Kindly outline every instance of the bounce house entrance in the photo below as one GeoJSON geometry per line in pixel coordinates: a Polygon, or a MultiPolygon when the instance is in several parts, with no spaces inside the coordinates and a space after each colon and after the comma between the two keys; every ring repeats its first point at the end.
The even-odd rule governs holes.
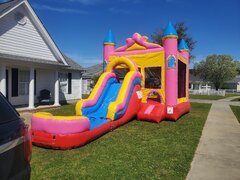
{"type": "Polygon", "coordinates": [[[153,102],[154,104],[154,102],[157,103],[162,103],[162,99],[160,94],[159,93],[155,91],[151,91],[147,96],[147,103],[153,102]]]}
{"type": "Polygon", "coordinates": [[[143,103],[139,112],[138,113],[138,118],[139,120],[143,120],[155,122],[159,122],[163,119],[164,115],[164,104],[160,104],[162,103],[162,99],[160,94],[156,91],[151,91],[147,96],[147,103],[143,103]]]}

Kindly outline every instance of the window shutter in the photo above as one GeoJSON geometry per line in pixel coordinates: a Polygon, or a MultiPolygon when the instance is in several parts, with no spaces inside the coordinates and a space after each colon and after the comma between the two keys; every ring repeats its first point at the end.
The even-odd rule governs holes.
{"type": "Polygon", "coordinates": [[[34,94],[36,97],[36,70],[34,70],[34,94]]]}
{"type": "Polygon", "coordinates": [[[14,68],[12,68],[12,97],[17,97],[18,95],[18,69],[14,68]]]}
{"type": "Polygon", "coordinates": [[[68,73],[68,94],[72,94],[72,73],[68,73]]]}

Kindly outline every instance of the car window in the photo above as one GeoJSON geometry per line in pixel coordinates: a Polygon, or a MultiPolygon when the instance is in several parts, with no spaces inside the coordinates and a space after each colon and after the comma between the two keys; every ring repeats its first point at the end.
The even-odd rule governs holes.
{"type": "Polygon", "coordinates": [[[17,111],[14,108],[0,92],[0,124],[1,124],[19,119],[19,115],[17,111]]]}

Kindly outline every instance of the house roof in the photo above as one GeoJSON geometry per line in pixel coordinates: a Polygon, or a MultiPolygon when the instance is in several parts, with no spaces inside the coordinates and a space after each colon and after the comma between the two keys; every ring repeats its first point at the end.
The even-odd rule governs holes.
{"type": "Polygon", "coordinates": [[[12,0],[4,3],[0,3],[0,17],[3,16],[8,13],[12,11],[10,10],[16,7],[22,3],[26,3],[25,4],[28,8],[28,9],[32,14],[33,19],[34,19],[36,24],[38,24],[39,29],[42,30],[41,33],[44,34],[44,37],[47,38],[49,45],[53,48],[55,52],[58,56],[61,61],[51,61],[43,59],[38,58],[24,57],[17,55],[0,53],[0,58],[10,60],[17,60],[23,62],[31,62],[35,63],[42,64],[56,65],[64,67],[64,65],[66,69],[82,71],[84,70],[80,65],[70,58],[63,54],[61,52],[56,45],[53,40],[50,36],[47,31],[44,27],[40,20],[37,16],[34,11],[29,4],[27,0],[12,0]]]}
{"type": "Polygon", "coordinates": [[[6,12],[11,8],[16,5],[21,1],[23,0],[12,0],[7,2],[1,3],[0,4],[0,16],[6,12]]]}
{"type": "MultiPolygon", "coordinates": [[[[193,83],[194,82],[198,83],[199,82],[204,82],[204,80],[197,75],[194,75],[193,69],[190,69],[189,72],[189,82],[193,83]]],[[[226,81],[226,83],[239,83],[240,81],[240,75],[237,75],[235,78],[229,81],[226,81]]]]}
{"type": "Polygon", "coordinates": [[[64,57],[66,61],[69,66],[68,69],[75,70],[85,71],[85,69],[73,60],[67,56],[63,54],[64,57]]]}
{"type": "Polygon", "coordinates": [[[240,81],[240,75],[237,75],[235,78],[230,81],[227,81],[227,83],[239,83],[240,81]]]}
{"type": "Polygon", "coordinates": [[[189,82],[204,82],[204,80],[197,75],[194,75],[193,69],[190,69],[189,72],[189,82]]]}
{"type": "Polygon", "coordinates": [[[95,76],[98,76],[103,73],[103,64],[101,64],[103,63],[99,64],[89,67],[85,69],[85,73],[83,74],[83,78],[87,79],[88,78],[90,79],[95,76]]]}
{"type": "Polygon", "coordinates": [[[29,3],[28,0],[12,0],[5,3],[0,3],[0,18],[4,17],[6,15],[11,12],[16,8],[21,5],[22,6],[24,6],[29,13],[29,15],[34,24],[44,40],[45,40],[49,47],[56,57],[58,61],[62,61],[63,63],[63,64],[67,65],[67,64],[60,51],[55,43],[49,34],[41,21],[29,3]]]}
{"type": "Polygon", "coordinates": [[[84,68],[83,68],[77,63],[73,60],[65,55],[63,55],[65,59],[68,64],[68,66],[67,66],[62,63],[57,62],[53,61],[46,60],[34,58],[28,57],[22,57],[22,56],[6,54],[0,53],[0,59],[13,60],[17,60],[21,62],[29,62],[33,63],[42,64],[54,65],[61,66],[67,69],[72,70],[84,71],[84,68]]]}
{"type": "MultiPolygon", "coordinates": [[[[88,79],[90,79],[94,77],[94,76],[98,76],[102,74],[103,72],[103,64],[101,63],[102,64],[98,64],[85,69],[86,70],[84,74],[83,72],[83,78],[88,79]]],[[[117,68],[114,70],[117,75],[120,79],[123,79],[128,71],[129,71],[128,68],[117,68]]]]}

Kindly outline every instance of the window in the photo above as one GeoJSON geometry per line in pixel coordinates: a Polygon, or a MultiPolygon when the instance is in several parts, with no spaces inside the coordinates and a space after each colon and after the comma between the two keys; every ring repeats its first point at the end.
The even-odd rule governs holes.
{"type": "Polygon", "coordinates": [[[19,95],[28,95],[29,93],[29,84],[30,76],[30,72],[26,70],[19,70],[19,95]]]}
{"type": "Polygon", "coordinates": [[[144,69],[145,73],[145,88],[156,89],[160,89],[161,87],[161,67],[149,67],[144,69]]]}
{"type": "Polygon", "coordinates": [[[59,73],[59,79],[60,87],[60,91],[63,93],[67,93],[68,91],[68,74],[66,73],[59,73]]]}
{"type": "Polygon", "coordinates": [[[186,64],[185,64],[179,60],[178,61],[178,98],[186,97],[186,64]]]}

